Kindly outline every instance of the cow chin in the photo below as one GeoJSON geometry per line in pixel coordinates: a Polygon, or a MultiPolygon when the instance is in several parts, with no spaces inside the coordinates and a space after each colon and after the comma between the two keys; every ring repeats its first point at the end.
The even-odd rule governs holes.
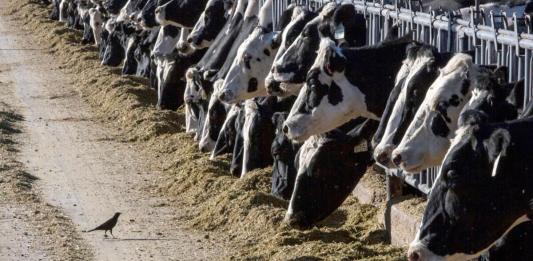
{"type": "MultiPolygon", "coordinates": [[[[410,244],[407,255],[408,256],[408,260],[425,261],[436,261],[453,260],[451,259],[447,259],[441,256],[439,256],[435,254],[431,251],[424,245],[418,241],[414,241],[410,244]]],[[[458,259],[456,260],[460,260],[462,259],[458,259]]]]}

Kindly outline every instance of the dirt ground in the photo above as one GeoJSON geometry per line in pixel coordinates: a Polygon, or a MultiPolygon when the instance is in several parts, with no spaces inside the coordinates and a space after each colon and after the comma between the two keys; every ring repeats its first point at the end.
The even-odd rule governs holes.
{"type": "Polygon", "coordinates": [[[2,129],[0,176],[0,236],[0,260],[209,260],[232,259],[244,260],[403,260],[405,250],[389,246],[386,242],[385,233],[378,221],[379,210],[372,206],[359,204],[354,198],[349,198],[337,212],[313,229],[302,231],[289,228],[281,222],[288,203],[269,195],[271,168],[257,170],[240,180],[230,176],[227,156],[211,162],[207,154],[200,153],[190,135],[184,133],[183,112],[165,112],[154,110],[155,92],[149,89],[145,79],[120,76],[120,69],[100,66],[95,47],[79,45],[80,34],[46,18],[48,11],[45,7],[22,0],[2,0],[0,7],[0,112],[6,112],[7,132],[2,129]],[[117,211],[123,213],[114,232],[118,239],[105,239],[100,232],[82,233],[110,217],[117,211]]]}

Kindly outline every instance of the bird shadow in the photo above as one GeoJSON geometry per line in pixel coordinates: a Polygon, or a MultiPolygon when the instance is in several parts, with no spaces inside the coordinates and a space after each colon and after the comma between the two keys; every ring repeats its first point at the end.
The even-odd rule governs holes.
{"type": "Polygon", "coordinates": [[[180,239],[172,238],[104,238],[104,240],[113,241],[180,241],[180,239]]]}

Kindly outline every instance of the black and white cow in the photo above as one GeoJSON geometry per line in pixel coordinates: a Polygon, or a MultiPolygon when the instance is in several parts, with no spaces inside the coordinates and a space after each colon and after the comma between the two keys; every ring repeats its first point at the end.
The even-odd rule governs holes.
{"type": "Polygon", "coordinates": [[[396,77],[396,84],[388,99],[387,104],[377,131],[373,138],[374,158],[381,166],[389,168],[394,168],[391,159],[391,153],[400,141],[414,116],[418,108],[422,102],[429,87],[438,76],[440,68],[445,66],[454,53],[438,53],[434,47],[427,45],[415,43],[408,47],[403,65],[396,77]]]}
{"type": "Polygon", "coordinates": [[[201,135],[202,135],[199,142],[199,147],[200,151],[205,152],[211,152],[215,147],[220,132],[224,125],[229,108],[227,104],[222,103],[218,98],[218,94],[220,91],[221,85],[219,84],[214,86],[214,89],[209,101],[208,109],[206,114],[206,118],[203,126],[197,126],[203,128],[201,135]]]}
{"type": "Polygon", "coordinates": [[[236,104],[231,106],[230,110],[229,110],[222,126],[218,135],[215,146],[211,153],[210,159],[214,160],[217,156],[233,152],[235,146],[236,136],[237,135],[236,122],[240,113],[243,109],[241,104],[236,104]]]}
{"type": "Polygon", "coordinates": [[[121,10],[126,4],[129,1],[127,0],[105,0],[107,1],[102,1],[103,8],[105,9],[107,13],[114,16],[118,16],[121,10]]]}
{"type": "Polygon", "coordinates": [[[206,5],[205,9],[189,35],[187,40],[193,49],[202,49],[210,46],[224,26],[230,16],[233,5],[233,0],[210,0],[206,5]]]}
{"type": "Polygon", "coordinates": [[[440,165],[450,144],[450,139],[454,137],[454,132],[457,128],[457,121],[460,113],[473,95],[482,94],[484,90],[500,84],[504,82],[501,75],[506,73],[493,74],[491,69],[473,64],[472,57],[466,54],[456,54],[441,71],[439,76],[430,87],[413,120],[410,124],[402,140],[392,154],[393,163],[408,173],[414,173],[429,167],[440,165]]]}
{"type": "MultiPolygon", "coordinates": [[[[287,25],[279,37],[281,37],[281,41],[280,46],[276,55],[274,59],[273,65],[276,63],[282,63],[278,61],[288,49],[298,36],[303,29],[306,24],[311,20],[316,17],[316,13],[309,10],[304,6],[294,6],[292,14],[287,25]]],[[[273,71],[273,67],[269,71],[267,76],[265,80],[265,86],[266,90],[269,95],[278,96],[282,97],[287,96],[282,90],[287,90],[300,89],[300,87],[288,87],[284,85],[289,85],[291,83],[281,82],[274,80],[273,71]]],[[[283,21],[283,15],[280,20],[283,21]]],[[[301,85],[299,82],[295,85],[301,85]]]]}
{"type": "MultiPolygon", "coordinates": [[[[235,58],[224,80],[221,91],[218,98],[225,103],[234,103],[253,98],[267,95],[263,80],[267,75],[279,47],[280,43],[279,31],[274,31],[272,18],[273,16],[273,0],[266,0],[263,4],[259,13],[259,20],[257,26],[253,31],[240,46],[237,51],[235,58]]],[[[288,9],[283,12],[287,15],[292,13],[292,9],[288,9]]],[[[287,24],[281,24],[279,29],[283,30],[287,24]]]]}
{"type": "MultiPolygon", "coordinates": [[[[257,23],[257,17],[259,0],[240,0],[236,7],[236,12],[233,17],[228,23],[229,31],[224,32],[220,46],[208,49],[206,54],[198,64],[202,69],[195,72],[202,72],[198,75],[193,72],[196,70],[189,70],[188,75],[195,79],[201,77],[201,81],[194,81],[191,85],[199,83],[203,85],[195,88],[202,88],[207,95],[207,100],[203,100],[201,104],[208,104],[209,97],[211,94],[213,84],[218,80],[221,84],[232,63],[238,48],[243,41],[248,37],[257,23]]],[[[198,122],[199,126],[197,136],[198,138],[202,136],[203,125],[206,117],[207,108],[204,110],[200,111],[198,122]]],[[[188,82],[191,80],[188,77],[188,82]]]]}
{"type": "Polygon", "coordinates": [[[271,69],[273,78],[276,82],[288,84],[278,84],[278,87],[285,96],[290,95],[295,95],[300,89],[305,80],[307,73],[311,67],[317,55],[317,51],[319,47],[321,38],[327,37],[339,44],[353,47],[362,46],[366,43],[366,23],[363,15],[357,14],[352,4],[346,4],[338,5],[334,2],[330,2],[323,7],[318,16],[305,25],[303,30],[281,57],[275,61],[271,69]]]}
{"type": "Polygon", "coordinates": [[[286,200],[289,200],[292,194],[297,173],[296,162],[296,155],[301,145],[293,142],[284,134],[282,130],[284,121],[288,115],[288,112],[278,112],[273,115],[272,119],[273,123],[276,127],[276,137],[275,137],[271,147],[271,152],[273,160],[273,169],[271,181],[272,184],[271,189],[272,194],[286,200]]]}
{"type": "Polygon", "coordinates": [[[162,25],[173,25],[182,28],[193,28],[195,24],[199,18],[204,9],[206,5],[208,0],[172,0],[160,6],[155,9],[156,22],[157,21],[162,25]]]}
{"type": "Polygon", "coordinates": [[[362,117],[379,120],[385,108],[388,97],[394,86],[396,74],[401,67],[405,56],[406,47],[412,42],[409,35],[403,38],[369,47],[349,48],[337,47],[333,41],[327,38],[322,39],[317,58],[308,74],[307,81],[291,111],[289,116],[285,123],[283,131],[293,140],[302,142],[311,136],[329,131],[357,117],[362,117]]]}
{"type": "Polygon", "coordinates": [[[136,21],[140,26],[146,30],[152,29],[160,26],[160,24],[156,21],[156,17],[155,10],[161,5],[163,5],[169,2],[171,0],[148,0],[144,6],[139,14],[138,14],[133,18],[132,19],[136,21]]]}
{"type": "Polygon", "coordinates": [[[158,56],[155,58],[158,65],[158,98],[157,107],[160,109],[164,109],[175,110],[182,105],[186,86],[185,73],[188,68],[200,60],[205,53],[205,50],[195,50],[193,53],[186,55],[180,53],[176,51],[170,55],[158,56]]]}
{"type": "Polygon", "coordinates": [[[518,260],[533,260],[533,248],[530,247],[533,245],[533,222],[529,221],[518,225],[508,232],[505,237],[501,238],[498,242],[479,258],[479,261],[518,260]]]}
{"type": "Polygon", "coordinates": [[[248,172],[258,168],[264,168],[271,165],[273,161],[270,151],[271,149],[272,142],[275,136],[275,129],[272,123],[272,117],[276,109],[277,97],[264,97],[260,98],[256,98],[244,101],[245,120],[242,128],[243,144],[243,152],[241,172],[240,177],[244,177],[248,172]]]}
{"type": "Polygon", "coordinates": [[[298,153],[298,172],[287,212],[284,220],[290,225],[297,228],[308,228],[327,217],[337,209],[351,193],[372,162],[371,151],[354,152],[354,147],[360,143],[369,141],[378,126],[378,121],[366,120],[362,124],[360,119],[349,122],[345,127],[354,128],[348,132],[339,129],[320,135],[312,136],[303,144],[298,153]]]}
{"type": "Polygon", "coordinates": [[[409,247],[408,256],[411,261],[426,260],[465,260],[476,257],[495,244],[514,227],[533,218],[533,181],[529,170],[533,161],[533,145],[530,141],[530,134],[533,129],[533,117],[502,123],[488,123],[484,112],[476,111],[469,111],[462,115],[464,124],[459,129],[444,159],[439,176],[432,189],[420,228],[415,239],[409,247]]]}

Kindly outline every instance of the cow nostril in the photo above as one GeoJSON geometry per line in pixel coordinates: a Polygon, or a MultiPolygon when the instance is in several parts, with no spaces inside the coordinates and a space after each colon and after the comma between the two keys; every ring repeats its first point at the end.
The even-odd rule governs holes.
{"type": "Polygon", "coordinates": [[[389,160],[388,154],[385,152],[381,152],[383,153],[379,153],[376,159],[379,163],[384,164],[386,164],[389,160]]]}
{"type": "Polygon", "coordinates": [[[159,14],[160,12],[160,8],[156,8],[155,13],[155,14],[159,14]]]}
{"type": "Polygon", "coordinates": [[[398,166],[402,163],[402,159],[401,154],[396,154],[393,158],[393,163],[397,166],[398,166]]]}
{"type": "Polygon", "coordinates": [[[223,92],[219,94],[219,98],[220,100],[224,100],[225,96],[225,92],[223,92]]]}
{"type": "Polygon", "coordinates": [[[420,258],[420,254],[419,256],[418,252],[414,251],[412,252],[408,255],[408,260],[411,261],[418,261],[420,258]]]}
{"type": "Polygon", "coordinates": [[[287,134],[289,130],[287,125],[284,125],[282,131],[283,129],[283,133],[286,134],[287,134]]]}
{"type": "Polygon", "coordinates": [[[193,39],[192,38],[188,38],[187,41],[190,45],[193,41],[193,39]]]}

